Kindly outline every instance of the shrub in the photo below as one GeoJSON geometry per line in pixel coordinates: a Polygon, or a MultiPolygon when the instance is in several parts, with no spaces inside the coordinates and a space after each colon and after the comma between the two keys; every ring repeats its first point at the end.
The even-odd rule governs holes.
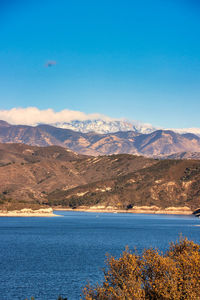
{"type": "Polygon", "coordinates": [[[157,250],[151,249],[144,250],[141,256],[135,252],[133,253],[127,249],[118,260],[113,257],[107,257],[107,268],[104,272],[104,281],[102,285],[91,286],[87,285],[83,291],[83,298],[87,300],[99,299],[100,300],[129,300],[136,299],[141,300],[145,299],[160,300],[179,300],[188,299],[193,300],[200,299],[199,290],[200,292],[200,246],[191,241],[181,238],[178,242],[170,244],[169,250],[165,254],[161,253],[157,250]]]}

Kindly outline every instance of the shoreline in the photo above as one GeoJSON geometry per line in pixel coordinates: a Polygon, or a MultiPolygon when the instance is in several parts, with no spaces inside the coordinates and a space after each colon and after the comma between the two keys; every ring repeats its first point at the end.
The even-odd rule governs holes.
{"type": "Polygon", "coordinates": [[[43,208],[36,210],[24,208],[25,209],[9,211],[5,210],[0,210],[0,217],[61,217],[61,215],[57,215],[55,211],[67,211],[80,212],[103,213],[121,213],[144,214],[157,214],[180,215],[192,215],[193,211],[188,207],[168,207],[164,209],[160,208],[156,206],[134,206],[133,208],[129,209],[118,209],[117,207],[98,205],[100,206],[93,206],[89,207],[83,206],[78,208],[60,207],[47,208],[43,208]]]}
{"type": "Polygon", "coordinates": [[[60,215],[55,215],[52,208],[43,208],[36,210],[35,210],[24,208],[25,209],[9,211],[5,210],[0,210],[0,217],[60,217],[60,215]]]}
{"type": "Polygon", "coordinates": [[[124,213],[143,214],[166,214],[185,215],[192,215],[193,211],[188,207],[169,207],[164,209],[154,206],[140,206],[136,207],[136,206],[131,209],[126,210],[113,207],[94,206],[92,207],[81,207],[73,209],[72,208],[54,207],[54,211],[65,211],[84,212],[103,213],[124,213]]]}

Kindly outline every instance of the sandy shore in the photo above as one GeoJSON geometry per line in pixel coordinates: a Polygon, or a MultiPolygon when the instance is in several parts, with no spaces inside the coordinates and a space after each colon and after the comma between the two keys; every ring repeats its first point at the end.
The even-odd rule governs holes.
{"type": "Polygon", "coordinates": [[[98,206],[87,207],[83,206],[76,209],[74,209],[61,207],[49,208],[43,208],[36,210],[28,209],[14,210],[12,211],[0,210],[0,217],[51,217],[60,216],[53,213],[53,211],[72,211],[100,213],[130,213],[153,214],[168,214],[187,215],[191,215],[192,213],[191,209],[188,207],[170,207],[163,209],[160,208],[156,206],[135,206],[131,209],[126,210],[118,209],[117,207],[100,205],[98,206]]]}
{"type": "Polygon", "coordinates": [[[52,208],[44,208],[36,210],[28,209],[25,208],[25,209],[9,211],[4,210],[0,210],[0,217],[54,217],[59,215],[54,214],[52,208]]]}
{"type": "Polygon", "coordinates": [[[170,207],[163,209],[156,206],[135,206],[131,209],[125,210],[118,209],[117,207],[108,206],[106,207],[102,205],[102,206],[82,207],[75,209],[59,207],[54,208],[55,212],[57,209],[58,211],[62,210],[67,211],[78,211],[89,212],[116,213],[133,213],[152,214],[169,214],[186,215],[190,215],[192,214],[192,210],[188,207],[170,207]]]}

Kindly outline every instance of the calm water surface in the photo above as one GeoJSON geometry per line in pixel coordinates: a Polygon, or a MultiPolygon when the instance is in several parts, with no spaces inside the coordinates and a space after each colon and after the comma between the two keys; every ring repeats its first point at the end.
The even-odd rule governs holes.
{"type": "Polygon", "coordinates": [[[23,300],[28,297],[34,296],[36,300],[56,300],[59,294],[65,296],[70,300],[80,299],[81,290],[88,281],[95,282],[102,280],[102,273],[101,269],[104,267],[105,255],[107,253],[118,257],[127,245],[132,249],[137,248],[140,252],[145,247],[156,247],[164,251],[168,247],[168,243],[177,239],[180,233],[196,242],[200,243],[200,227],[194,225],[200,225],[200,220],[192,216],[178,216],[131,214],[115,214],[72,212],[67,212],[61,211],[58,213],[64,217],[46,218],[25,218],[11,217],[0,218],[0,300],[23,300]]]}

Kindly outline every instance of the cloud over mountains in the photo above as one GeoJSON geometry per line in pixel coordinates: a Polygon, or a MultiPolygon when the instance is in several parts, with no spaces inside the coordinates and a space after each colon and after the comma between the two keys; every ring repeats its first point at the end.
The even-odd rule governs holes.
{"type": "MultiPolygon", "coordinates": [[[[150,133],[154,131],[160,129],[164,129],[161,127],[156,127],[148,123],[144,123],[139,121],[133,120],[129,121],[129,120],[113,118],[97,113],[89,114],[79,111],[75,111],[67,109],[62,110],[57,112],[52,109],[41,110],[36,107],[29,107],[25,108],[13,108],[9,110],[0,110],[0,120],[6,121],[10,124],[15,125],[26,125],[35,126],[39,124],[47,124],[61,128],[66,128],[77,131],[83,132],[87,132],[94,131],[100,133],[107,133],[121,131],[135,131],[139,133],[150,133]]],[[[200,128],[181,128],[177,129],[173,128],[165,128],[165,130],[171,130],[181,134],[188,133],[192,133],[196,135],[200,136],[200,128]]]]}
{"type": "Polygon", "coordinates": [[[87,114],[83,112],[65,109],[61,111],[57,112],[52,109],[41,110],[35,107],[28,107],[26,108],[13,108],[9,110],[0,110],[0,120],[3,120],[14,125],[19,125],[17,124],[26,125],[32,125],[32,126],[36,125],[40,123],[47,124],[51,124],[59,122],[70,122],[74,120],[78,120],[83,121],[90,119],[88,120],[102,119],[108,121],[112,119],[108,117],[97,113],[91,114],[87,114]]]}

